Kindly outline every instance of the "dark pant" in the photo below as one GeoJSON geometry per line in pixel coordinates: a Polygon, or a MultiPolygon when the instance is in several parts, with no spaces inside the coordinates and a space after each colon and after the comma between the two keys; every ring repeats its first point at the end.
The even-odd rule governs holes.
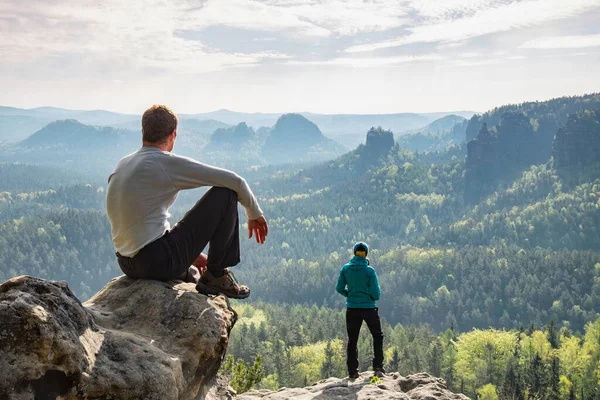
{"type": "Polygon", "coordinates": [[[240,262],[239,227],[239,219],[237,209],[237,193],[229,189],[218,187],[213,187],[204,194],[201,198],[170,231],[168,231],[160,238],[142,248],[134,257],[125,257],[117,254],[119,266],[128,277],[161,280],[183,280],[191,282],[197,281],[197,269],[189,267],[210,242],[207,265],[207,269],[221,275],[224,268],[236,265],[240,262]]]}
{"type": "Polygon", "coordinates": [[[347,355],[347,365],[349,373],[357,372],[359,367],[357,345],[360,331],[363,321],[365,321],[373,338],[374,351],[373,368],[383,368],[383,335],[379,316],[378,312],[378,308],[347,308],[346,313],[346,323],[348,336],[347,355]]]}

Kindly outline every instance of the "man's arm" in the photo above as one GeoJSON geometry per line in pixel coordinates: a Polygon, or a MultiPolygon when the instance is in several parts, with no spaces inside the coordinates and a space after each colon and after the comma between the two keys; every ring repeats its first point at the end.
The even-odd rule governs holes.
{"type": "Polygon", "coordinates": [[[263,214],[254,195],[246,181],[239,175],[231,171],[202,163],[187,157],[163,153],[160,157],[159,162],[164,171],[171,179],[175,187],[180,190],[189,189],[205,186],[210,186],[225,187],[236,192],[240,203],[245,208],[249,221],[257,221],[263,214]]]}
{"type": "Polygon", "coordinates": [[[344,272],[344,271],[343,267],[340,271],[336,287],[336,291],[340,294],[345,297],[348,297],[348,291],[346,288],[347,283],[344,272]]]}

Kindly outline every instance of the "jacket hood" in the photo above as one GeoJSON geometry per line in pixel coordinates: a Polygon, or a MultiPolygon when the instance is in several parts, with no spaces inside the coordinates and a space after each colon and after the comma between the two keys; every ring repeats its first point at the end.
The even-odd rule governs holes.
{"type": "Polygon", "coordinates": [[[366,257],[358,256],[353,256],[351,260],[348,263],[349,268],[356,269],[361,269],[369,265],[366,257]]]}

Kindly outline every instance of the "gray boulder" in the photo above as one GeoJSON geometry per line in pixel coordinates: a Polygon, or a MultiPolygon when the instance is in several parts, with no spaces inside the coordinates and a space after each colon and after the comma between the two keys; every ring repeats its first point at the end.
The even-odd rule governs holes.
{"type": "Polygon", "coordinates": [[[229,333],[237,317],[224,296],[210,298],[196,292],[193,284],[129,279],[123,276],[114,279],[92,298],[83,304],[73,295],[65,282],[44,280],[22,275],[0,284],[0,398],[13,400],[38,399],[226,399],[235,395],[216,374],[226,351],[229,333]]]}
{"type": "Polygon", "coordinates": [[[444,379],[434,377],[426,373],[411,375],[405,378],[397,374],[387,374],[376,384],[370,384],[373,372],[365,372],[360,374],[360,378],[355,380],[331,378],[309,387],[288,389],[284,388],[276,392],[265,390],[256,390],[247,392],[237,397],[238,400],[282,400],[286,399],[305,400],[341,400],[345,399],[362,400],[386,400],[390,399],[395,400],[469,400],[468,396],[453,393],[447,389],[444,379]]]}

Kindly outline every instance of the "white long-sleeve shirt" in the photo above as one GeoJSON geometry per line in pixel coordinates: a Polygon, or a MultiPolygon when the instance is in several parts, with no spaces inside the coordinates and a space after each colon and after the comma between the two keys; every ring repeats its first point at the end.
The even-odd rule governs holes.
{"type": "Polygon", "coordinates": [[[263,215],[256,199],[246,181],[234,172],[204,164],[189,158],[163,151],[155,147],[146,146],[121,159],[108,179],[106,203],[108,217],[110,221],[114,246],[121,255],[131,257],[137,254],[143,247],[164,235],[165,231],[170,229],[168,208],[174,203],[180,190],[189,189],[205,186],[227,187],[237,193],[239,202],[245,208],[248,219],[255,219],[263,215]]]}

